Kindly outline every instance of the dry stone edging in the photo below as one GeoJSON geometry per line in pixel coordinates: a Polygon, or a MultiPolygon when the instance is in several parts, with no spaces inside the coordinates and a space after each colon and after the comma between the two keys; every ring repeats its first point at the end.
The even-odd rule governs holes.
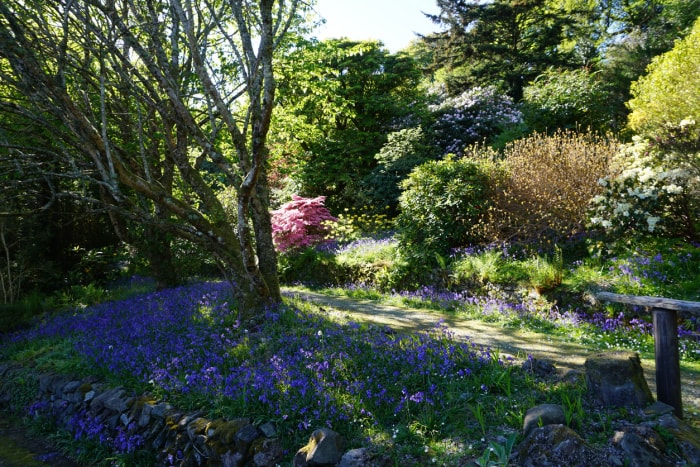
{"type": "MultiPolygon", "coordinates": [[[[566,425],[566,419],[563,407],[553,404],[545,404],[529,409],[524,418],[523,429],[524,438],[514,451],[511,461],[516,465],[527,467],[542,467],[566,465],[577,466],[652,466],[663,467],[677,465],[700,466],[700,433],[673,414],[674,408],[660,402],[655,402],[644,377],[638,353],[614,351],[599,354],[587,359],[584,366],[589,396],[601,407],[624,408],[638,411],[643,421],[635,424],[624,422],[616,428],[607,448],[593,448],[575,431],[566,425]],[[658,431],[669,433],[682,457],[681,463],[675,462],[669,458],[667,445],[658,431]]],[[[534,360],[530,366],[536,367],[534,360]]]]}
{"type": "MultiPolygon", "coordinates": [[[[141,446],[155,454],[157,465],[199,466],[204,465],[272,467],[280,463],[283,456],[282,446],[271,422],[256,426],[247,418],[231,419],[207,419],[198,412],[183,413],[166,402],[153,400],[148,394],[136,395],[121,387],[109,388],[93,378],[73,378],[60,374],[41,373],[34,375],[38,381],[38,389],[35,400],[28,412],[36,416],[50,416],[62,427],[74,432],[76,420],[94,423],[93,427],[99,426],[106,438],[113,440],[120,436],[127,436],[133,440],[138,440],[141,446]]],[[[0,407],[8,405],[11,401],[11,385],[15,375],[25,372],[24,368],[0,365],[0,407]]]]}

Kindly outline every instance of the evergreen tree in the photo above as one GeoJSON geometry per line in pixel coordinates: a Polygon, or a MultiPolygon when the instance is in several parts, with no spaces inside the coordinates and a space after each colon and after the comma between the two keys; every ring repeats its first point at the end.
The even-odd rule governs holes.
{"type": "Polygon", "coordinates": [[[569,29],[575,25],[571,16],[550,8],[548,0],[497,0],[490,2],[455,0],[438,0],[439,15],[426,15],[446,30],[423,38],[434,51],[433,70],[442,72],[450,94],[456,95],[471,87],[498,84],[517,102],[522,98],[523,87],[549,67],[570,67],[579,65],[572,50],[564,50],[561,46],[569,29]]]}

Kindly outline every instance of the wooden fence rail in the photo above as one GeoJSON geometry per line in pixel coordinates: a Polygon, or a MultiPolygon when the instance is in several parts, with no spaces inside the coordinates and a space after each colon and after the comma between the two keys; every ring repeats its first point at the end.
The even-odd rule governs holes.
{"type": "Polygon", "coordinates": [[[678,342],[678,311],[700,315],[700,302],[694,302],[655,297],[624,295],[606,292],[596,293],[596,298],[601,301],[621,303],[641,306],[652,312],[653,322],[653,332],[655,351],[656,373],[657,399],[673,407],[675,413],[679,418],[683,418],[681,390],[680,365],[678,342]]]}

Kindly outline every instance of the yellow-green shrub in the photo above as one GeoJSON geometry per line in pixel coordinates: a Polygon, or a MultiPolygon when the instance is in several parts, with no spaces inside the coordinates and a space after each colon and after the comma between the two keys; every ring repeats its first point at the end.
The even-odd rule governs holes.
{"type": "MultiPolygon", "coordinates": [[[[597,181],[607,174],[610,161],[619,148],[619,143],[612,137],[600,137],[590,133],[567,131],[557,132],[550,136],[536,133],[526,138],[509,143],[506,147],[498,170],[491,170],[491,184],[490,207],[484,227],[490,237],[495,240],[524,241],[546,238],[566,238],[584,229],[590,200],[603,189],[597,181]]],[[[493,158],[492,150],[471,148],[471,157],[493,158]]]]}
{"type": "Polygon", "coordinates": [[[383,233],[389,231],[393,228],[393,220],[388,217],[388,215],[370,206],[365,206],[361,208],[347,208],[341,213],[337,215],[337,220],[329,226],[330,230],[328,236],[340,243],[346,243],[366,237],[372,237],[383,233]]]}

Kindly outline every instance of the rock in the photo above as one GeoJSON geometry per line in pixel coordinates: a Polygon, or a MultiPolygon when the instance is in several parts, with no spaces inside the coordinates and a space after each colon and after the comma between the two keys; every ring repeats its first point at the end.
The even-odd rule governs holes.
{"type": "Polygon", "coordinates": [[[601,403],[606,406],[617,407],[642,407],[653,403],[654,399],[644,377],[640,359],[638,354],[634,352],[617,351],[599,354],[586,360],[585,364],[586,374],[586,382],[590,393],[601,403]]]}
{"type": "Polygon", "coordinates": [[[138,418],[137,423],[139,427],[146,427],[150,423],[151,417],[151,413],[154,407],[151,403],[144,403],[139,414],[138,413],[138,418]]]}
{"type": "Polygon", "coordinates": [[[338,463],[342,457],[343,441],[339,434],[328,428],[321,428],[314,431],[311,436],[307,445],[301,448],[295,455],[293,465],[296,467],[332,466],[338,463]]]}
{"type": "Polygon", "coordinates": [[[151,415],[160,419],[164,419],[168,413],[173,409],[169,404],[165,403],[159,403],[154,405],[151,411],[151,415]]]}
{"type": "Polygon", "coordinates": [[[89,390],[89,391],[85,393],[83,401],[85,402],[89,402],[95,397],[96,393],[94,390],[89,390]]]}
{"type": "Polygon", "coordinates": [[[607,466],[613,465],[603,453],[595,450],[587,445],[583,439],[575,432],[564,425],[549,425],[534,429],[518,446],[515,451],[516,462],[513,464],[523,467],[557,467],[561,466],[574,467],[607,466]]]}
{"type": "Polygon", "coordinates": [[[234,452],[228,451],[221,458],[221,467],[241,467],[244,463],[244,456],[238,452],[234,452]]]}
{"type": "Polygon", "coordinates": [[[664,415],[674,413],[675,409],[671,406],[662,402],[658,401],[646,408],[645,408],[643,413],[646,418],[658,418],[664,415]]]}
{"type": "Polygon", "coordinates": [[[253,462],[256,467],[274,467],[283,463],[282,462],[284,452],[283,447],[278,439],[264,439],[260,451],[253,456],[253,462]]]}
{"type": "Polygon", "coordinates": [[[370,460],[372,456],[369,450],[365,448],[360,448],[356,449],[353,449],[345,453],[342,457],[340,461],[339,467],[364,467],[368,465],[370,460]]]}
{"type": "Polygon", "coordinates": [[[683,457],[690,466],[700,466],[700,433],[687,423],[679,419],[672,413],[667,413],[659,418],[658,422],[659,426],[667,430],[673,434],[675,442],[679,448],[683,457]]]}
{"type": "Polygon", "coordinates": [[[271,422],[268,422],[264,423],[259,426],[259,430],[262,432],[265,437],[270,438],[274,438],[278,435],[277,434],[274,424],[271,422]]]}
{"type": "Polygon", "coordinates": [[[104,408],[115,411],[122,412],[127,409],[127,404],[125,399],[123,396],[126,391],[122,388],[118,387],[106,391],[91,399],[90,406],[91,410],[96,413],[100,411],[104,408]]]}
{"type": "Polygon", "coordinates": [[[235,443],[237,450],[245,455],[247,454],[250,447],[255,440],[260,437],[260,433],[254,425],[247,424],[238,431],[235,436],[235,443]]]}
{"type": "Polygon", "coordinates": [[[566,419],[564,411],[560,405],[552,404],[544,404],[532,408],[528,410],[524,418],[523,434],[526,438],[531,431],[540,426],[555,425],[562,425],[566,424],[566,419]]]}
{"type": "Polygon", "coordinates": [[[656,467],[671,467],[673,464],[664,459],[663,453],[665,450],[665,445],[659,434],[650,427],[642,426],[632,426],[616,432],[612,439],[613,445],[621,449],[624,457],[625,465],[656,467]]]}
{"type": "Polygon", "coordinates": [[[542,359],[529,358],[522,363],[522,369],[527,372],[534,374],[539,377],[544,378],[553,374],[556,372],[556,368],[554,364],[550,360],[542,359]]]}

